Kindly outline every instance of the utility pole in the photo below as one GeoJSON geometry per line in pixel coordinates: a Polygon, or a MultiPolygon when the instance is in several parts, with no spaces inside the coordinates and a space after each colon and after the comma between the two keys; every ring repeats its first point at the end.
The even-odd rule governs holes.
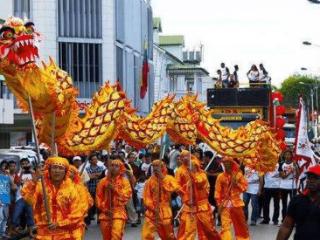
{"type": "Polygon", "coordinates": [[[315,118],[314,105],[314,91],[312,87],[311,89],[311,108],[312,116],[311,114],[312,118],[312,127],[314,134],[314,138],[315,138],[319,137],[317,135],[317,127],[316,122],[317,122],[315,118]]]}

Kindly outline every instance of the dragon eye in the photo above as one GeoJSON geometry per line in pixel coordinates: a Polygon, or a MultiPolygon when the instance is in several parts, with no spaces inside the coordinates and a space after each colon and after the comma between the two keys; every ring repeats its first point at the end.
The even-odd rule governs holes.
{"type": "Polygon", "coordinates": [[[27,28],[26,26],[26,33],[28,34],[32,34],[34,32],[34,28],[32,26],[28,26],[27,28]]]}
{"type": "Polygon", "coordinates": [[[10,39],[14,38],[14,33],[10,30],[6,30],[1,33],[1,38],[3,39],[7,39],[5,40],[10,39]]]}

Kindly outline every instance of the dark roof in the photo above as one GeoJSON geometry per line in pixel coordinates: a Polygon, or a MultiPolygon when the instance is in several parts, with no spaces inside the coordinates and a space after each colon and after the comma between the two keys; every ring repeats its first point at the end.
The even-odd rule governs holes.
{"type": "Polygon", "coordinates": [[[180,73],[187,72],[193,72],[198,71],[203,73],[207,75],[209,75],[209,72],[205,69],[199,66],[188,64],[173,64],[168,66],[168,71],[173,72],[177,72],[175,73],[182,72],[180,73]]]}

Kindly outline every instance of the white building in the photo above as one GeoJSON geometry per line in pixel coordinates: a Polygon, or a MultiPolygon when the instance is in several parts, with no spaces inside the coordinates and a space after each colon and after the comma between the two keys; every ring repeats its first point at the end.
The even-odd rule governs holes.
{"type": "MultiPolygon", "coordinates": [[[[40,59],[48,60],[49,55],[56,60],[60,67],[70,73],[75,84],[79,89],[79,101],[89,103],[92,95],[106,80],[114,83],[118,80],[136,108],[143,114],[148,112],[153,103],[154,97],[154,91],[148,90],[154,88],[153,60],[153,34],[152,9],[148,0],[9,0],[0,8],[0,18],[5,19],[12,15],[30,19],[34,22],[36,29],[43,35],[43,40],[40,46],[40,59]],[[149,70],[149,83],[147,95],[144,99],[139,99],[140,83],[144,50],[144,45],[148,45],[149,70]]],[[[28,116],[17,111],[14,118],[14,125],[0,125],[0,139],[7,139],[0,142],[0,147],[8,146],[9,140],[14,131],[19,131],[30,142],[30,124],[28,116]],[[21,119],[21,123],[17,122],[21,119]]]]}
{"type": "Polygon", "coordinates": [[[159,35],[162,31],[161,21],[160,18],[154,18],[153,25],[154,53],[153,52],[154,72],[155,76],[154,85],[154,97],[155,101],[157,101],[168,95],[171,91],[170,86],[170,77],[167,71],[168,66],[174,64],[183,64],[183,62],[176,56],[165,49],[159,46],[159,39],[160,39],[159,35]]]}
{"type": "Polygon", "coordinates": [[[154,33],[154,54],[155,76],[155,91],[154,96],[157,101],[169,93],[174,93],[177,99],[189,92],[199,95],[199,100],[206,102],[207,100],[207,93],[206,95],[207,88],[213,88],[213,80],[209,76],[209,72],[200,66],[202,53],[201,49],[198,51],[184,51],[185,43],[184,36],[178,35],[160,35],[162,32],[161,18],[154,18],[154,25],[153,29],[154,33]]]}

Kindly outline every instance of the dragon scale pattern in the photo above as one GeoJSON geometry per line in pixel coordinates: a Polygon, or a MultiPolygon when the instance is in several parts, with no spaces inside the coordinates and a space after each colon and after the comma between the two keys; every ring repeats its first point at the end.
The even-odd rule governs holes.
{"type": "Polygon", "coordinates": [[[0,29],[0,72],[5,78],[8,87],[17,98],[22,109],[28,111],[27,97],[31,98],[38,129],[38,136],[41,142],[51,145],[53,131],[54,139],[58,146],[59,154],[66,155],[86,154],[96,150],[106,149],[111,141],[118,138],[123,139],[133,146],[140,148],[152,143],[167,133],[174,142],[185,144],[194,144],[197,139],[201,139],[220,154],[231,156],[240,159],[243,163],[263,172],[272,170],[277,162],[280,153],[279,144],[275,138],[272,129],[265,123],[259,120],[250,123],[246,126],[235,130],[222,126],[218,120],[212,118],[210,111],[205,105],[197,100],[197,96],[186,96],[176,101],[174,96],[168,96],[155,103],[150,113],[144,117],[138,116],[118,84],[113,85],[106,83],[94,96],[91,103],[87,108],[83,117],[79,115],[80,110],[77,101],[78,90],[73,86],[71,77],[57,66],[51,58],[48,64],[42,62],[42,67],[38,66],[35,60],[38,56],[37,42],[40,35],[35,31],[33,23],[25,22],[18,18],[10,17],[0,29]]]}

